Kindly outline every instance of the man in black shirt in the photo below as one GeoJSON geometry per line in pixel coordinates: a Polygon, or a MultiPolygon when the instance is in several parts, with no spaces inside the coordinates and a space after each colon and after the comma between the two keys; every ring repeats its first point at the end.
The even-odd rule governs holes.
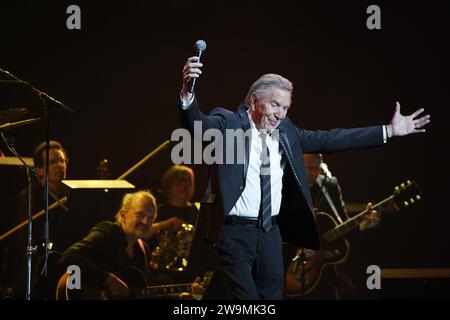
{"type": "MultiPolygon", "coordinates": [[[[94,287],[103,292],[115,298],[134,297],[130,292],[130,287],[141,287],[149,285],[147,282],[149,274],[149,249],[142,239],[147,238],[152,229],[152,225],[157,215],[157,205],[155,197],[149,191],[140,191],[127,194],[123,198],[120,210],[116,215],[116,222],[104,221],[96,225],[85,238],[77,242],[67,249],[60,261],[60,265],[66,268],[71,265],[80,267],[82,288],[94,287]]],[[[198,284],[192,284],[191,289],[191,294],[201,294],[203,290],[198,284]]],[[[186,292],[170,297],[186,297],[186,292]]],[[[77,297],[83,298],[82,294],[77,297]]]]}
{"type": "Polygon", "coordinates": [[[116,216],[116,222],[104,221],[96,225],[85,238],[71,246],[64,254],[61,260],[63,266],[75,265],[79,266],[81,271],[82,283],[99,286],[107,289],[115,297],[126,297],[130,294],[128,284],[117,275],[127,267],[142,272],[144,283],[132,285],[144,285],[148,270],[148,261],[149,253],[148,248],[141,239],[147,237],[157,213],[156,199],[149,191],[139,191],[124,195],[121,207],[116,216]]]}

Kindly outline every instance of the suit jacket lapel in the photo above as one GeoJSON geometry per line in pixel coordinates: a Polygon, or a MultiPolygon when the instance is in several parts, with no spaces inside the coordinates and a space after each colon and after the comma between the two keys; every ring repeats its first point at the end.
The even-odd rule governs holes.
{"type": "MultiPolygon", "coordinates": [[[[242,104],[238,107],[237,114],[238,112],[241,128],[244,132],[244,133],[248,130],[250,130],[250,122],[247,110],[249,109],[243,104],[242,104]]],[[[248,170],[249,161],[250,147],[250,143],[249,139],[244,139],[244,164],[243,181],[245,185],[245,183],[248,170]]],[[[235,151],[236,153],[236,148],[235,151]]]]}
{"type": "Polygon", "coordinates": [[[302,185],[298,175],[298,173],[294,165],[294,159],[290,143],[286,133],[286,131],[282,121],[278,128],[279,132],[279,140],[280,148],[282,151],[282,156],[284,156],[286,160],[286,165],[291,166],[291,169],[296,177],[295,177],[299,187],[302,193],[304,194],[305,192],[302,185]]]}
{"type": "Polygon", "coordinates": [[[240,104],[240,105],[237,110],[237,114],[238,113],[241,125],[241,128],[245,131],[248,129],[250,129],[250,123],[247,111],[248,110],[246,106],[244,104],[240,104]]]}
{"type": "Polygon", "coordinates": [[[278,129],[279,135],[279,146],[282,152],[283,156],[292,160],[293,159],[291,147],[287,136],[285,127],[282,122],[281,122],[277,129],[278,129]]]}

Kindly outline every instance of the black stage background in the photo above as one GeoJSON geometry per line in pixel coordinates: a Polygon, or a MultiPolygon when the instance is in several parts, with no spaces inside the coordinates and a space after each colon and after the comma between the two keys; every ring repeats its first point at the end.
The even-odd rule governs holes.
{"type": "MultiPolygon", "coordinates": [[[[73,179],[95,179],[98,162],[105,157],[111,161],[114,178],[121,174],[163,141],[170,138],[172,130],[180,126],[177,111],[178,95],[181,88],[181,70],[186,58],[194,54],[193,45],[197,39],[204,39],[208,45],[204,59],[204,73],[198,84],[197,96],[206,112],[217,106],[236,107],[244,97],[251,83],[261,75],[269,72],[282,74],[294,83],[293,107],[288,115],[297,125],[309,129],[326,129],[390,123],[396,101],[400,101],[403,114],[410,114],[423,105],[433,118],[426,133],[393,140],[384,148],[340,153],[324,157],[332,172],[338,176],[347,202],[378,201],[390,194],[394,185],[406,179],[415,179],[423,189],[423,201],[397,214],[385,214],[379,227],[365,234],[363,262],[390,268],[450,268],[449,208],[447,204],[449,175],[447,107],[448,78],[444,71],[444,60],[448,59],[448,36],[443,32],[448,12],[441,1],[399,1],[387,3],[376,1],[236,1],[98,1],[1,1],[0,8],[0,67],[26,80],[76,110],[72,116],[55,109],[52,115],[52,138],[61,141],[70,155],[69,177],[73,179]],[[366,9],[372,3],[381,7],[382,30],[368,30],[366,9]],[[66,8],[73,3],[81,7],[81,30],[68,30],[66,8]]],[[[26,184],[24,172],[1,167],[1,233],[10,227],[18,191],[26,184]]],[[[127,179],[140,188],[159,188],[163,172],[170,166],[170,149],[166,149],[127,179]]],[[[24,105],[32,110],[32,115],[39,115],[39,102],[24,88],[2,84],[0,90],[1,109],[24,105]]],[[[39,123],[8,132],[14,136],[17,150],[28,157],[44,136],[43,127],[39,123]]],[[[197,176],[196,200],[205,186],[205,167],[194,166],[197,176]]],[[[10,156],[2,142],[0,149],[10,156]]]]}

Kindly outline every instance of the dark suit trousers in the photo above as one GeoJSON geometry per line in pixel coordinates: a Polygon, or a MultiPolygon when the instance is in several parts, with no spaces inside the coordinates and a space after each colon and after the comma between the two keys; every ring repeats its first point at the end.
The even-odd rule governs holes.
{"type": "Polygon", "coordinates": [[[215,244],[215,257],[218,268],[218,271],[227,290],[227,299],[242,299],[246,300],[265,299],[281,299],[283,295],[284,285],[284,279],[282,253],[282,242],[279,230],[278,225],[274,224],[267,233],[261,227],[229,223],[225,223],[220,241],[215,244]]]}

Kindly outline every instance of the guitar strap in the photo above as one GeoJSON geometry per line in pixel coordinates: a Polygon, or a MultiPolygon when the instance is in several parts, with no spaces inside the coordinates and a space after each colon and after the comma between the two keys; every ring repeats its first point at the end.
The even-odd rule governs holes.
{"type": "Polygon", "coordinates": [[[145,272],[147,276],[149,271],[148,269],[149,267],[149,262],[147,254],[147,249],[146,251],[145,245],[142,239],[138,239],[137,241],[141,250],[142,250],[144,256],[145,266],[145,272]]]}

